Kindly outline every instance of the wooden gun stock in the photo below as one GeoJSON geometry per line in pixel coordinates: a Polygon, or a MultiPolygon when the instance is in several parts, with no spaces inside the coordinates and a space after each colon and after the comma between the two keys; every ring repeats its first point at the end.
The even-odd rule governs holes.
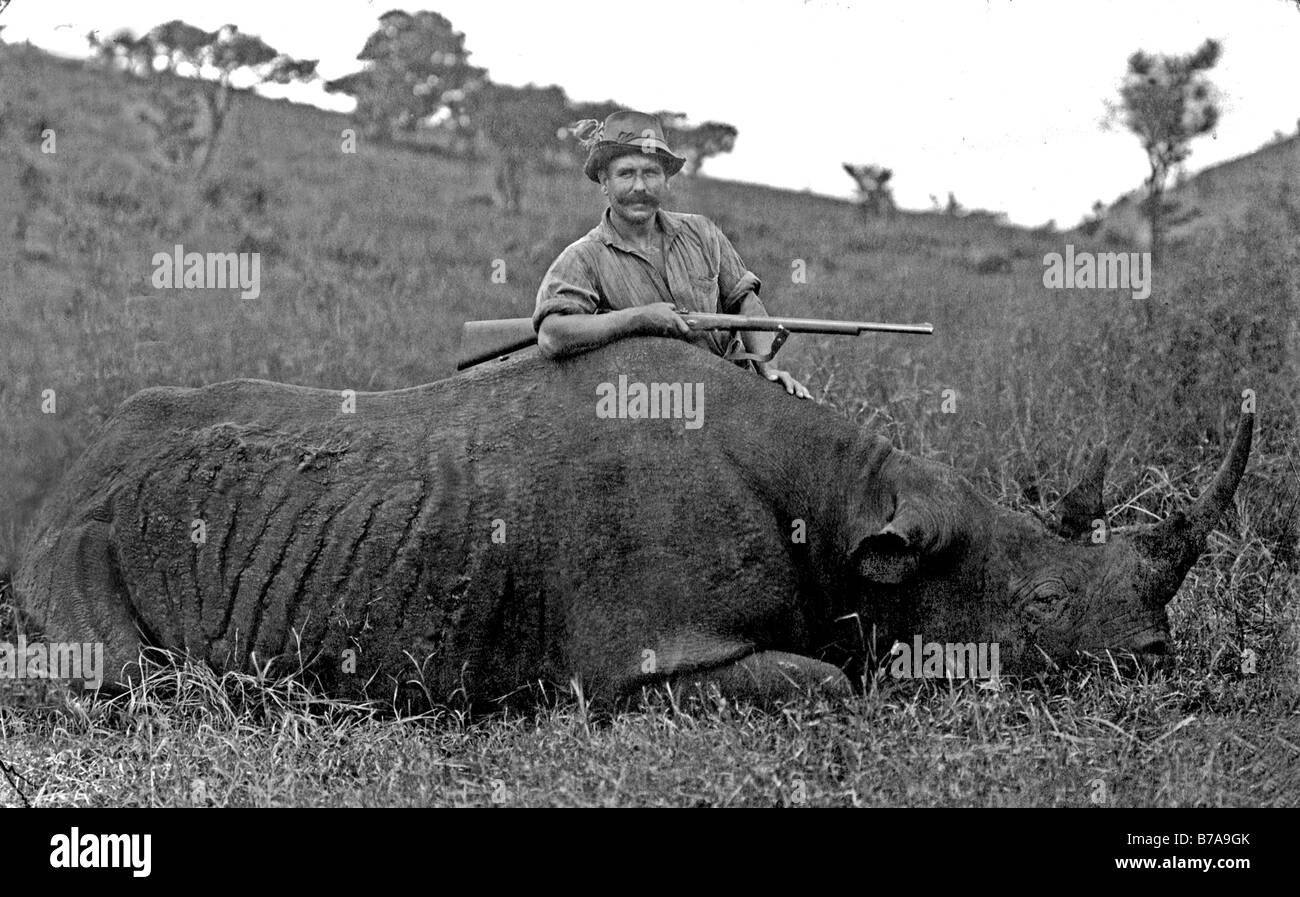
{"type": "Polygon", "coordinates": [[[461,344],[456,367],[458,371],[526,348],[536,343],[537,337],[531,318],[504,319],[466,322],[462,329],[461,344]]]}

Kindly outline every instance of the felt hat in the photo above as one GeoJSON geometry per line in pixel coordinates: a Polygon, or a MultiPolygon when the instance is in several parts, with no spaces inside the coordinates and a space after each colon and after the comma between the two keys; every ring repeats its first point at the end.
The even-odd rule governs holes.
{"type": "MultiPolygon", "coordinates": [[[[685,158],[674,154],[665,139],[662,126],[657,116],[629,110],[621,110],[610,115],[598,129],[590,128],[595,133],[588,139],[593,141],[583,171],[592,182],[599,182],[599,173],[612,158],[634,152],[652,153],[660,159],[667,176],[675,175],[685,163],[685,158]]],[[[597,125],[593,119],[574,126],[578,128],[597,125]]]]}

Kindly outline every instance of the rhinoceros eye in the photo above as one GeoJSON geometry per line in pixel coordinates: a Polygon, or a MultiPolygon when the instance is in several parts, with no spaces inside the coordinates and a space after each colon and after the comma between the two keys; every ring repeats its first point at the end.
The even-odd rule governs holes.
{"type": "Polygon", "coordinates": [[[1062,580],[1054,578],[1039,581],[1034,584],[1033,597],[1035,601],[1047,603],[1054,603],[1068,596],[1069,591],[1062,580]]]}

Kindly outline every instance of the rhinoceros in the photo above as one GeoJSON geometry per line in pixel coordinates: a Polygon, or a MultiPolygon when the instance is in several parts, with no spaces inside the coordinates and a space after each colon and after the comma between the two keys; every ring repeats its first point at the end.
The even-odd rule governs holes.
{"type": "Polygon", "coordinates": [[[110,682],[130,681],[142,646],[171,648],[221,669],[264,669],[272,660],[306,670],[336,695],[420,692],[433,701],[503,699],[539,683],[578,684],[590,699],[618,699],[657,683],[716,685],[724,695],[770,701],[809,691],[848,696],[896,642],[997,644],[1002,672],[1014,675],[1104,650],[1141,659],[1166,655],[1171,639],[1165,610],[1236,489],[1249,453],[1254,416],[1244,414],[1214,482],[1190,509],[1156,524],[1113,530],[1097,545],[1088,522],[1101,517],[1101,464],[1096,464],[1049,519],[997,507],[948,466],[906,454],[815,403],[793,399],[778,388],[684,342],[640,337],[559,362],[527,354],[413,389],[354,393],[239,379],[198,388],[151,387],[132,396],[106,421],[37,517],[14,584],[20,605],[49,641],[102,642],[110,682]]]}

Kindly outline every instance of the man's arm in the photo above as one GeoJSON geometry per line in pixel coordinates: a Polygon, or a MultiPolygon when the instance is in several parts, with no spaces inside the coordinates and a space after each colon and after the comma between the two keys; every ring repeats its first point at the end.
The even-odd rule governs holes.
{"type": "MultiPolygon", "coordinates": [[[[767,317],[767,312],[758,294],[762,283],[757,276],[747,269],[731,242],[715,224],[707,222],[715,240],[719,257],[719,283],[718,312],[760,317],[767,317]]],[[[810,393],[786,371],[766,363],[753,362],[754,368],[761,376],[778,383],[789,393],[800,398],[811,398],[810,393]]],[[[767,355],[770,351],[776,333],[761,331],[740,331],[741,339],[748,353],[767,355]]]]}
{"type": "MultiPolygon", "coordinates": [[[[770,352],[771,344],[777,334],[767,331],[741,331],[740,335],[747,351],[751,353],[764,355],[770,352]]],[[[745,296],[735,314],[748,316],[767,317],[766,309],[756,293],[750,293],[745,296]]],[[[765,373],[766,365],[755,362],[760,374],[765,373]]]]}
{"type": "Polygon", "coordinates": [[[539,351],[544,357],[558,359],[588,351],[627,337],[656,335],[682,338],[690,333],[689,328],[671,303],[656,303],[599,314],[549,314],[541,322],[537,330],[539,351]]]}
{"type": "Polygon", "coordinates": [[[581,240],[566,248],[549,268],[539,288],[533,319],[537,334],[539,351],[544,357],[558,359],[585,352],[627,337],[644,335],[681,336],[688,334],[690,330],[668,302],[598,313],[601,303],[594,265],[585,257],[581,240]]]}
{"type": "MultiPolygon", "coordinates": [[[[789,393],[799,398],[812,398],[807,389],[787,372],[770,363],[753,361],[753,365],[758,374],[781,385],[789,393]]],[[[740,331],[740,337],[749,353],[765,355],[771,351],[771,345],[777,334],[770,331],[740,331]]],[[[749,293],[742,301],[738,310],[739,314],[758,317],[767,317],[766,310],[756,293],[749,293]]]]}

